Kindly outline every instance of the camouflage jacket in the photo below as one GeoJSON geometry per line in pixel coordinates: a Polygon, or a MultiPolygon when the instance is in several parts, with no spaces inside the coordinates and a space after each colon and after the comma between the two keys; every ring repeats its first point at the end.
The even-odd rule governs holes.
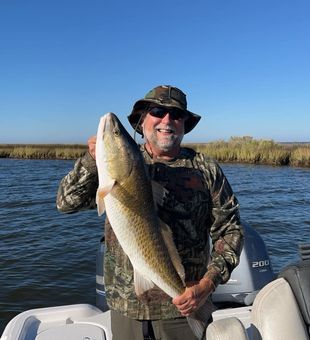
{"type": "MultiPolygon", "coordinates": [[[[243,243],[243,233],[239,217],[239,204],[227,180],[218,164],[204,155],[187,148],[182,148],[180,154],[175,160],[167,162],[154,162],[142,145],[141,150],[148,168],[151,179],[159,184],[154,195],[158,208],[159,217],[172,229],[174,240],[185,269],[186,281],[197,281],[205,276],[213,280],[215,286],[227,282],[233,269],[237,266],[243,243]],[[210,258],[210,236],[213,244],[210,258]]],[[[105,244],[104,277],[107,301],[110,308],[118,310],[128,317],[136,319],[160,319],[180,317],[180,314],[172,303],[170,298],[158,289],[153,289],[142,297],[138,299],[134,291],[133,270],[130,262],[118,242],[107,218],[105,224],[105,244]]],[[[98,181],[96,165],[91,155],[87,152],[84,157],[78,159],[72,171],[60,183],[57,198],[57,208],[63,212],[73,212],[84,209],[96,208],[95,198],[98,181]]]]}

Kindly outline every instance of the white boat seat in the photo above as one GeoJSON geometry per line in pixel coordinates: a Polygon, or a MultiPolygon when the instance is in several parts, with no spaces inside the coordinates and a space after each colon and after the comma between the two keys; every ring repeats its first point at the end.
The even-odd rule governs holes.
{"type": "Polygon", "coordinates": [[[310,261],[304,261],[297,265],[288,267],[281,273],[279,278],[265,286],[257,295],[253,305],[252,314],[252,335],[254,340],[290,340],[294,339],[303,340],[309,340],[309,323],[309,301],[310,283],[309,279],[310,261]],[[297,288],[298,294],[296,298],[289,283],[287,280],[289,276],[292,283],[292,287],[297,288]],[[306,311],[305,320],[301,311],[302,308],[306,311]],[[301,302],[302,307],[298,306],[301,302]]]}
{"type": "MultiPolygon", "coordinates": [[[[297,302],[288,282],[283,278],[279,278],[264,286],[255,298],[251,314],[251,327],[248,331],[250,340],[309,340],[307,329],[301,313],[298,306],[297,302]]],[[[227,318],[213,321],[207,328],[207,340],[248,340],[246,331],[240,321],[236,318],[227,318]]]]}
{"type": "Polygon", "coordinates": [[[248,340],[247,334],[245,328],[242,323],[238,318],[234,317],[231,317],[223,319],[217,320],[211,323],[208,327],[206,333],[206,340],[230,340],[234,339],[243,340],[248,340]]]}
{"type": "Polygon", "coordinates": [[[300,311],[296,300],[288,282],[283,278],[279,278],[265,286],[257,295],[253,305],[252,314],[252,333],[253,339],[258,340],[309,340],[308,333],[300,311]]]}
{"type": "Polygon", "coordinates": [[[235,318],[225,318],[217,320],[210,324],[207,330],[207,340],[243,340],[247,339],[256,340],[310,340],[310,259],[308,259],[287,267],[282,270],[277,279],[271,282],[261,289],[257,295],[254,301],[251,312],[251,326],[245,330],[239,319],[235,318]]]}
{"type": "Polygon", "coordinates": [[[298,264],[288,266],[282,270],[279,276],[284,278],[289,283],[291,288],[298,303],[301,313],[306,324],[308,328],[308,332],[310,336],[310,259],[299,262],[298,264]]]}

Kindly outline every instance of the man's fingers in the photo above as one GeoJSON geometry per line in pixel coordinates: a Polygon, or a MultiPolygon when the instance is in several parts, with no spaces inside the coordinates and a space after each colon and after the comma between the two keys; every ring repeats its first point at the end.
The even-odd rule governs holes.
{"type": "Polygon", "coordinates": [[[96,136],[91,136],[88,140],[88,148],[89,152],[94,159],[96,158],[96,136]]]}

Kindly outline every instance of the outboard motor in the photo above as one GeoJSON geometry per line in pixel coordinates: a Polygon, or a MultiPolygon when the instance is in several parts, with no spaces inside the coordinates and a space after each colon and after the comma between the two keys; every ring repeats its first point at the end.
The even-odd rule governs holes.
{"type": "Polygon", "coordinates": [[[234,303],[241,305],[251,305],[253,302],[256,295],[260,289],[275,278],[265,244],[260,235],[248,224],[242,222],[242,226],[244,227],[244,246],[240,258],[240,263],[234,270],[227,284],[219,285],[211,297],[215,305],[222,305],[234,303]]]}

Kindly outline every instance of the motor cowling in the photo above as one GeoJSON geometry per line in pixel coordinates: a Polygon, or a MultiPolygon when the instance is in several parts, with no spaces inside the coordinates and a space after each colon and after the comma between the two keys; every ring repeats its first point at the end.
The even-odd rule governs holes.
{"type": "Polygon", "coordinates": [[[251,305],[253,302],[256,295],[260,289],[275,278],[265,244],[261,236],[247,223],[243,222],[242,225],[244,229],[244,246],[240,258],[240,263],[234,270],[228,282],[222,285],[219,285],[213,294],[212,299],[215,304],[236,303],[242,305],[251,305]]]}

